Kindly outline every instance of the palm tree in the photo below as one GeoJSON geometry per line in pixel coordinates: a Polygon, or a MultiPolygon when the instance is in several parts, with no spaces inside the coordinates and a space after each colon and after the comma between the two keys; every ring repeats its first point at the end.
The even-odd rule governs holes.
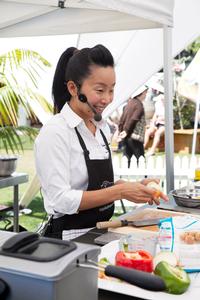
{"type": "Polygon", "coordinates": [[[7,153],[11,150],[13,152],[23,150],[22,137],[23,135],[29,136],[32,140],[37,134],[38,130],[34,129],[29,126],[19,126],[18,123],[19,107],[22,106],[26,113],[27,117],[36,118],[36,116],[32,108],[31,103],[36,102],[47,112],[53,112],[52,107],[43,96],[38,93],[38,83],[42,73],[46,71],[51,66],[50,63],[39,54],[37,52],[25,49],[15,49],[0,56],[0,137],[1,145],[3,145],[7,153]]]}

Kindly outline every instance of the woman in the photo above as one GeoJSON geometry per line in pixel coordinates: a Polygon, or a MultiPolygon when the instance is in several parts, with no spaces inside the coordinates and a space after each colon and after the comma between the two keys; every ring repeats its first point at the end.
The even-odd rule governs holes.
{"type": "Polygon", "coordinates": [[[151,137],[153,138],[152,146],[149,148],[147,154],[146,152],[146,157],[150,156],[155,155],[156,150],[159,145],[162,136],[164,136],[165,130],[165,115],[164,94],[164,90],[163,86],[159,83],[155,83],[151,85],[154,95],[157,95],[152,99],[155,103],[155,111],[153,116],[150,122],[150,124],[147,128],[145,132],[144,147],[146,149],[148,144],[151,137]]]}
{"type": "Polygon", "coordinates": [[[148,88],[145,86],[143,86],[136,91],[135,95],[130,98],[122,113],[119,124],[119,131],[118,142],[123,141],[123,155],[127,156],[128,162],[128,168],[130,167],[131,161],[132,156],[134,155],[137,161],[137,165],[139,165],[139,160],[140,156],[144,156],[144,145],[143,147],[144,140],[145,128],[146,124],[145,117],[143,102],[145,100],[148,88]]]}
{"type": "MultiPolygon", "coordinates": [[[[111,153],[108,140],[109,136],[108,127],[104,120],[100,120],[102,112],[113,99],[113,94],[115,83],[114,60],[108,49],[101,45],[90,48],[85,48],[79,51],[75,48],[68,48],[61,56],[58,62],[54,76],[52,92],[54,100],[56,114],[41,130],[35,142],[35,153],[37,173],[41,184],[45,208],[48,214],[52,216],[50,230],[46,235],[62,238],[62,232],[66,233],[63,239],[72,239],[86,232],[95,226],[96,222],[108,220],[112,217],[114,210],[114,201],[124,198],[137,203],[159,204],[159,200],[154,198],[154,190],[145,186],[149,180],[135,183],[119,181],[114,183],[111,153]]],[[[167,200],[166,196],[162,194],[162,198],[167,200]]]]}

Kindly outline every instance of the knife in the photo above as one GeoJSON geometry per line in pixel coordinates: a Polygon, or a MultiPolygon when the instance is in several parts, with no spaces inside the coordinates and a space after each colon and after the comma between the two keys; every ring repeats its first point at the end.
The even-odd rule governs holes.
{"type": "Polygon", "coordinates": [[[125,226],[130,226],[141,227],[154,225],[158,225],[160,221],[161,218],[159,217],[160,218],[147,219],[141,220],[137,220],[133,221],[124,219],[122,220],[115,220],[111,221],[99,222],[96,223],[96,227],[99,229],[108,228],[115,228],[125,226]]]}

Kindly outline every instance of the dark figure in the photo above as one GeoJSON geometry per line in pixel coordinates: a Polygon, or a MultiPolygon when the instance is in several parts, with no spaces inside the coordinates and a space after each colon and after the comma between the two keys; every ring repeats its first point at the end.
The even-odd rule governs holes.
{"type": "Polygon", "coordinates": [[[123,111],[119,124],[119,141],[122,140],[123,142],[123,154],[127,157],[128,161],[128,167],[130,167],[131,159],[133,155],[136,157],[138,164],[140,156],[144,156],[144,149],[143,142],[144,144],[145,125],[146,127],[145,114],[143,104],[143,102],[146,96],[147,91],[147,87],[143,86],[143,87],[139,89],[133,98],[130,98],[128,102],[123,111]]]}

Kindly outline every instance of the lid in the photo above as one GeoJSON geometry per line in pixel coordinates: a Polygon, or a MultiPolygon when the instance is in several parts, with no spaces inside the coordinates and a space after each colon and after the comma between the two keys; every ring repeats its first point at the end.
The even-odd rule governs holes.
{"type": "Polygon", "coordinates": [[[1,246],[0,251],[1,255],[9,256],[34,261],[46,262],[55,260],[71,252],[77,248],[76,244],[72,242],[66,241],[50,238],[45,238],[41,237],[36,233],[26,232],[22,232],[15,235],[10,238],[1,246]]]}

